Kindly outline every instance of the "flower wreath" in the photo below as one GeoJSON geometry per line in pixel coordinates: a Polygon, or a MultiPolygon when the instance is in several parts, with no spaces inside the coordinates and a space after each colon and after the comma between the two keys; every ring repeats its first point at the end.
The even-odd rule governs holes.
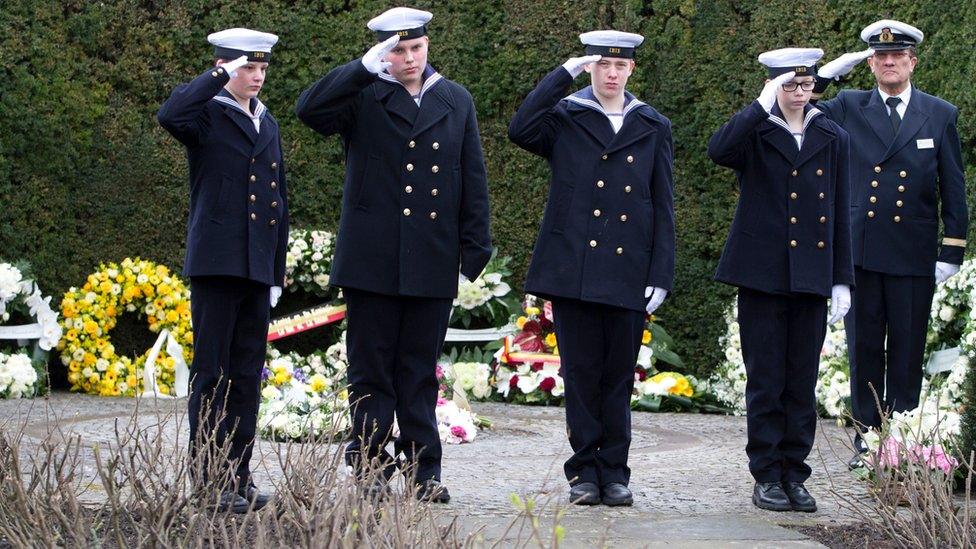
{"type": "Polygon", "coordinates": [[[51,296],[45,297],[31,276],[29,266],[24,263],[17,265],[0,262],[0,398],[32,397],[41,393],[47,378],[46,362],[47,354],[57,343],[62,334],[57,315],[50,307],[51,296]],[[23,325],[7,325],[11,318],[26,318],[34,323],[23,325]],[[37,341],[32,352],[26,344],[31,341],[37,341]]]}
{"type": "Polygon", "coordinates": [[[148,350],[136,358],[117,355],[108,333],[115,327],[118,316],[126,312],[136,312],[147,319],[149,331],[156,333],[166,330],[182,350],[183,357],[174,357],[166,349],[160,351],[155,361],[157,390],[166,396],[173,393],[177,360],[192,361],[192,338],[189,291],[185,284],[166,267],[146,260],[126,258],[120,265],[115,263],[102,264],[96,272],[89,275],[85,284],[80,289],[72,287],[65,293],[61,306],[64,335],[59,346],[62,361],[68,369],[68,379],[72,390],[107,396],[135,396],[143,389],[142,370],[152,350],[148,350]]]}

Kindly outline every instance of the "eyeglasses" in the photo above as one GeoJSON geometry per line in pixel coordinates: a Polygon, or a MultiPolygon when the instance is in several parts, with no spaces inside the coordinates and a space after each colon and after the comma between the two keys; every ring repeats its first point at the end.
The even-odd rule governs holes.
{"type": "Polygon", "coordinates": [[[793,81],[785,83],[782,86],[783,90],[787,92],[793,92],[797,90],[797,87],[804,91],[812,91],[815,86],[815,81],[811,80],[800,83],[793,81]]]}

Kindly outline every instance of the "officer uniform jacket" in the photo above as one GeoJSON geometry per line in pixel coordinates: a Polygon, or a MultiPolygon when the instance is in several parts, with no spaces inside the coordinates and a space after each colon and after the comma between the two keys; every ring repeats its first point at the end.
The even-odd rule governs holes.
{"type": "Polygon", "coordinates": [[[673,147],[670,121],[648,105],[626,93],[623,124],[616,134],[590,86],[566,98],[573,77],[561,66],[547,75],[527,97],[509,125],[509,139],[524,149],[547,159],[551,169],[550,192],[526,281],[526,291],[541,296],[570,298],[641,311],[646,307],[645,287],[654,286],[670,290],[673,282],[675,245],[673,201],[673,147]]]}
{"type": "Polygon", "coordinates": [[[252,121],[223,88],[230,78],[222,68],[217,67],[176,88],[156,115],[159,123],[186,147],[190,182],[190,206],[184,270],[185,276],[225,275],[245,278],[269,285],[283,286],[289,225],[285,171],[277,121],[256,98],[251,100],[252,112],[261,118],[260,132],[256,131],[252,121]]]}
{"type": "Polygon", "coordinates": [[[339,134],[343,140],[346,162],[342,210],[331,276],[331,284],[389,295],[446,298],[456,297],[459,271],[470,279],[476,279],[491,256],[487,181],[474,105],[471,95],[461,86],[440,76],[428,64],[419,107],[406,89],[389,75],[369,73],[358,59],[336,68],[301,94],[296,109],[299,119],[322,135],[339,134]]]}
{"type": "Polygon", "coordinates": [[[735,115],[711,137],[708,148],[708,156],[719,165],[734,169],[737,173],[740,195],[732,226],[716,274],[716,280],[733,285],[775,294],[807,293],[830,297],[833,284],[855,285],[851,249],[849,172],[850,168],[850,140],[847,132],[810,105],[806,107],[803,142],[799,148],[777,104],[770,115],[755,101],[735,115]]]}
{"type": "Polygon", "coordinates": [[[968,225],[968,216],[960,144],[956,126],[958,109],[950,103],[913,88],[899,131],[895,136],[887,109],[878,91],[842,90],[835,99],[817,102],[817,107],[846,130],[854,139],[852,166],[852,219],[854,263],[864,269],[893,275],[910,276],[933,276],[935,261],[962,264],[968,225]],[[938,237],[939,199],[944,237],[940,253],[938,237]]]}

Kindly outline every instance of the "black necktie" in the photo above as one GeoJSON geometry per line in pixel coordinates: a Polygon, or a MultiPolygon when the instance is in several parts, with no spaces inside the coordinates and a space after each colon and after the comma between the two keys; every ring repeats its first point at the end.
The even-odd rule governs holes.
{"type": "Polygon", "coordinates": [[[901,101],[899,97],[888,97],[885,102],[888,106],[890,111],[889,115],[895,135],[897,134],[901,123],[901,117],[898,113],[897,108],[896,108],[901,101]]]}

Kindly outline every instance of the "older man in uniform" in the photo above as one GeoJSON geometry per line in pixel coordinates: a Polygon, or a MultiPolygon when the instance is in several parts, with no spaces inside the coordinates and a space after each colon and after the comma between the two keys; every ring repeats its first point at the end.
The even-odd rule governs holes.
{"type": "MultiPolygon", "coordinates": [[[[296,108],[299,119],[324,136],[340,134],[346,151],[346,169],[342,210],[331,282],[343,288],[348,307],[348,350],[354,437],[346,449],[346,461],[362,472],[361,458],[376,459],[385,467],[385,480],[393,474],[395,459],[384,450],[396,415],[400,433],[394,451],[416,465],[417,498],[446,503],[451,496],[441,483],[441,449],[435,414],[438,383],[435,372],[460,274],[473,280],[481,273],[491,254],[487,184],[475,108],[471,95],[461,86],[443,77],[427,61],[429,12],[400,7],[389,10],[367,23],[379,42],[361,58],[339,66],[302,93],[296,108]]],[[[386,490],[383,478],[367,489],[381,493],[386,490]]]]}
{"type": "MultiPolygon", "coordinates": [[[[869,91],[842,90],[835,99],[817,102],[817,107],[849,132],[853,140],[852,181],[853,244],[857,289],[853,297],[853,307],[846,320],[850,361],[853,416],[860,429],[880,427],[881,419],[878,401],[885,412],[904,411],[917,407],[921,388],[924,348],[934,286],[958,272],[965,251],[968,217],[960,142],[957,129],[958,108],[913,86],[910,78],[918,62],[916,47],[924,39],[921,30],[895,20],[880,20],[862,29],[861,38],[871,47],[867,51],[844,55],[821,68],[816,92],[822,92],[833,79],[846,74],[866,57],[878,87],[869,91]],[[938,239],[940,214],[943,227],[941,250],[938,239]]],[[[857,467],[866,448],[859,435],[851,467],[857,467]]]]}
{"type": "Polygon", "coordinates": [[[275,306],[283,285],[289,224],[284,162],[277,122],[257,96],[263,86],[276,35],[244,29],[231,29],[211,34],[207,40],[215,46],[215,65],[187,84],[179,84],[157,114],[159,123],[185,146],[189,165],[190,205],[184,274],[190,277],[192,294],[191,310],[194,333],[194,357],[191,369],[191,390],[188,407],[192,451],[207,474],[209,459],[230,438],[229,459],[236,470],[236,489],[223,492],[219,505],[237,513],[264,506],[269,498],[259,492],[252,481],[249,468],[259,404],[260,374],[264,364],[270,308],[275,306]]]}
{"type": "Polygon", "coordinates": [[[527,97],[510,123],[509,136],[517,145],[548,160],[552,173],[547,204],[526,282],[526,291],[551,299],[566,388],[566,418],[573,455],[564,465],[572,502],[579,504],[631,505],[634,499],[629,488],[630,404],[637,355],[647,316],[661,304],[672,285],[675,247],[671,121],[624,89],[635,67],[634,54],[643,36],[615,31],[595,31],[580,35],[587,56],[570,59],[547,75],[527,97]],[[567,97],[573,79],[585,70],[591,74],[591,85],[567,97]]]}

